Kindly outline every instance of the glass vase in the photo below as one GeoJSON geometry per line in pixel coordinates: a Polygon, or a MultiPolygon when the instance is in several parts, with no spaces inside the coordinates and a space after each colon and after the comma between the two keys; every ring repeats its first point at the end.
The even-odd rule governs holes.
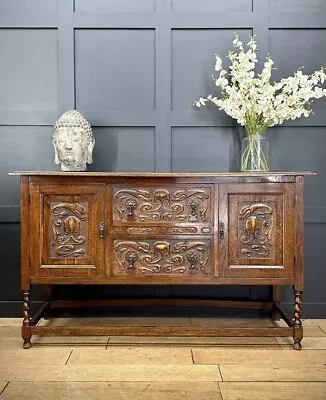
{"type": "Polygon", "coordinates": [[[264,171],[269,171],[269,144],[267,138],[259,135],[249,135],[242,139],[241,154],[241,171],[255,172],[264,171]]]}

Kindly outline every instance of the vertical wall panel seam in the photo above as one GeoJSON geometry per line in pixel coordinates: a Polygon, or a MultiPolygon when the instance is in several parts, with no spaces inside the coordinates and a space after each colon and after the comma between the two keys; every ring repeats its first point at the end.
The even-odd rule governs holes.
{"type": "Polygon", "coordinates": [[[269,0],[253,0],[253,16],[254,14],[253,23],[253,33],[256,37],[256,40],[258,48],[257,59],[258,57],[257,69],[257,73],[260,73],[263,67],[266,56],[269,51],[269,0]]]}
{"type": "Polygon", "coordinates": [[[155,105],[156,115],[155,138],[155,171],[162,172],[167,172],[171,171],[172,165],[172,148],[171,125],[171,89],[172,73],[171,40],[171,0],[156,0],[155,7],[156,16],[155,35],[155,105]]]}
{"type": "Polygon", "coordinates": [[[74,109],[76,104],[75,93],[75,65],[74,42],[74,33],[73,0],[58,0],[58,10],[58,115],[69,109],[74,109]]]}

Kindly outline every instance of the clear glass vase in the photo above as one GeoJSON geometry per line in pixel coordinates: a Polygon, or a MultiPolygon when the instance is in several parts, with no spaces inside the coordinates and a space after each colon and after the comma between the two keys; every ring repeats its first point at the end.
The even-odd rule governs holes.
{"type": "Polygon", "coordinates": [[[269,171],[269,143],[267,138],[259,135],[249,135],[242,139],[241,154],[241,171],[255,172],[264,171],[269,171]]]}

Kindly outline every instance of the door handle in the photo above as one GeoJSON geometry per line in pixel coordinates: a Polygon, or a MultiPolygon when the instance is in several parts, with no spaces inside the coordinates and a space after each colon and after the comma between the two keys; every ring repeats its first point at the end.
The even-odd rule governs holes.
{"type": "Polygon", "coordinates": [[[104,238],[105,234],[105,224],[104,222],[100,222],[99,225],[99,232],[100,238],[104,238]]]}
{"type": "Polygon", "coordinates": [[[224,223],[220,222],[219,225],[219,237],[220,239],[224,239],[225,233],[224,227],[224,223]]]}

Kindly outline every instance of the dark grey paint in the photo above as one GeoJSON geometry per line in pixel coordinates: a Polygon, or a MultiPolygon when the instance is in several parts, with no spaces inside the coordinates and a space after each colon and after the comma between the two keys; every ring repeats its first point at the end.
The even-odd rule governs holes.
{"type": "Polygon", "coordinates": [[[184,0],[172,0],[172,10],[176,12],[224,12],[247,11],[252,11],[252,0],[219,0],[221,1],[211,0],[192,1],[184,0]]]}
{"type": "Polygon", "coordinates": [[[109,128],[94,128],[94,135],[96,139],[96,144],[93,155],[94,162],[89,168],[90,171],[132,171],[154,171],[155,162],[154,143],[155,137],[154,132],[154,128],[146,127],[111,127],[109,128]]]}
{"type": "Polygon", "coordinates": [[[113,0],[91,0],[93,1],[85,0],[75,0],[75,11],[99,13],[99,14],[106,13],[132,12],[150,12],[154,11],[155,7],[155,0],[119,0],[121,1],[113,0]]]}
{"type": "Polygon", "coordinates": [[[239,134],[237,127],[208,127],[204,128],[192,127],[174,127],[172,130],[172,171],[200,172],[229,171],[239,171],[239,164],[237,159],[239,144],[238,138],[239,134]],[[200,141],[197,140],[200,134],[200,141]]]}
{"type": "Polygon", "coordinates": [[[0,97],[0,107],[4,112],[8,109],[56,109],[58,100],[57,41],[57,30],[53,29],[43,29],[42,31],[35,29],[2,29],[0,36],[1,61],[0,66],[0,88],[2,94],[0,97]]]}
{"type": "Polygon", "coordinates": [[[154,71],[155,33],[154,29],[143,30],[139,29],[119,29],[93,30],[77,29],[75,33],[76,95],[76,109],[109,110],[113,114],[115,110],[154,110],[154,97],[155,93],[154,78],[154,71]]]}
{"type": "MultiPolygon", "coordinates": [[[[214,73],[214,52],[225,57],[232,45],[233,34],[236,30],[246,43],[251,32],[256,35],[259,51],[258,71],[262,68],[265,56],[270,52],[277,68],[273,74],[273,79],[287,76],[303,64],[308,74],[326,63],[326,4],[324,0],[154,0],[28,0],[1,0],[0,5],[0,171],[0,237],[1,249],[0,316],[16,316],[20,314],[19,267],[19,178],[8,176],[8,172],[19,169],[56,170],[52,145],[52,125],[63,111],[77,107],[91,122],[96,140],[93,165],[88,170],[100,171],[236,171],[239,166],[239,147],[242,130],[228,116],[212,107],[196,108],[191,105],[198,98],[216,90],[210,74],[214,73]]],[[[306,178],[305,207],[306,290],[304,294],[306,317],[326,317],[324,238],[326,234],[325,182],[326,100],[320,100],[313,105],[315,114],[310,117],[286,123],[281,127],[270,129],[268,133],[272,148],[272,169],[277,170],[313,170],[318,176],[306,178]]],[[[268,295],[268,288],[242,287],[147,287],[88,288],[91,296],[118,295],[175,296],[182,295],[216,297],[259,298],[268,295]]],[[[292,308],[292,289],[285,288],[285,299],[292,308]]],[[[66,294],[79,296],[84,290],[60,289],[66,294]]],[[[33,291],[33,300],[41,300],[41,290],[36,287],[33,291]]]]}

